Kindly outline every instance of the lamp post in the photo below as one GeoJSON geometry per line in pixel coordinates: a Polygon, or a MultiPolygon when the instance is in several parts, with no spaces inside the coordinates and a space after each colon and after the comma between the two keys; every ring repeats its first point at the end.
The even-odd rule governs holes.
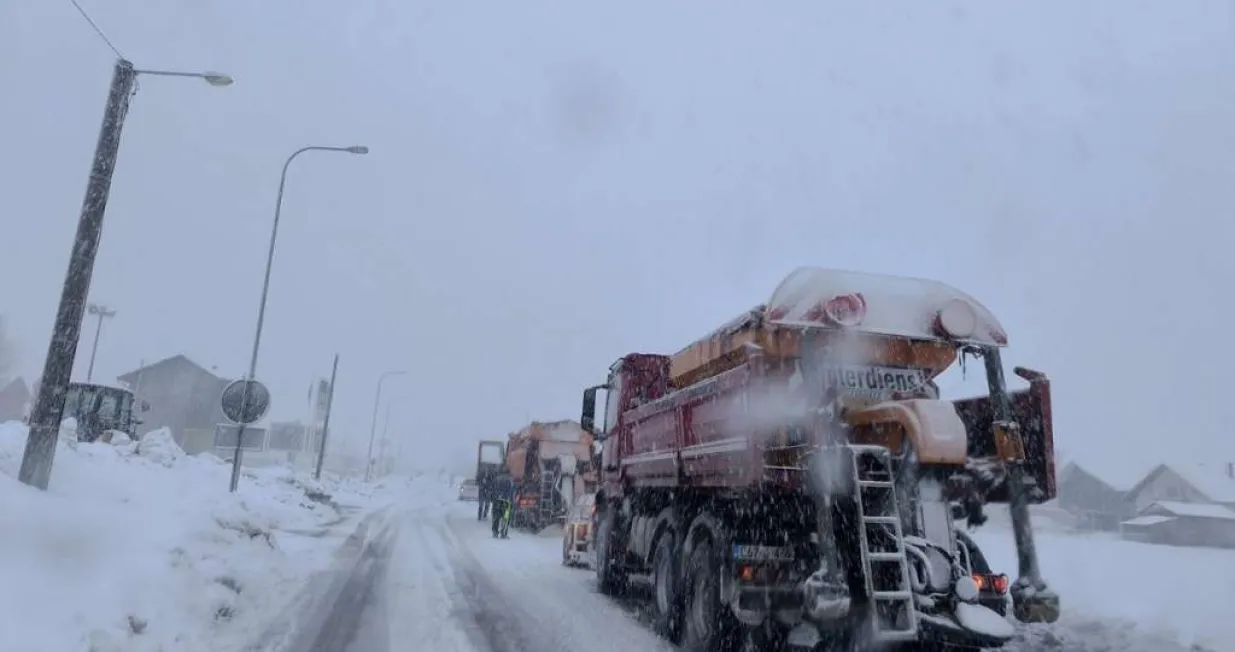
{"type": "Polygon", "coordinates": [[[371,473],[373,465],[373,450],[376,433],[376,427],[378,411],[384,381],[390,376],[406,374],[407,370],[391,370],[381,374],[378,380],[373,409],[370,438],[366,460],[365,481],[369,481],[371,477],[371,473]]]}
{"type": "Polygon", "coordinates": [[[390,442],[388,434],[390,415],[392,404],[389,398],[386,402],[386,407],[383,422],[382,439],[377,460],[378,459],[383,467],[389,467],[388,451],[390,442]]]}
{"type": "Polygon", "coordinates": [[[87,382],[91,382],[95,360],[104,319],[114,317],[117,311],[108,309],[106,306],[90,303],[87,307],[87,313],[97,317],[97,322],[87,374],[87,382]]]}
{"type": "Polygon", "coordinates": [[[122,130],[138,75],[200,78],[213,86],[226,86],[234,82],[230,76],[215,72],[186,72],[136,69],[131,62],[121,58],[116,61],[87,185],[37,396],[30,414],[30,427],[18,478],[22,482],[45,491],[49,483],[66,393],[74,362],[93,269],[101,235],[104,216],[118,154],[122,130]]]}
{"type": "MultiPolygon", "coordinates": [[[[274,255],[287,175],[290,164],[301,154],[311,151],[339,152],[362,155],[368,153],[369,149],[365,146],[356,145],[345,147],[323,146],[308,146],[300,148],[287,157],[283,165],[279,183],[260,300],[247,378],[251,382],[243,384],[242,405],[248,405],[249,398],[249,389],[254,381],[263,327],[274,255]]],[[[239,424],[233,459],[233,465],[230,484],[230,492],[236,492],[241,468],[243,434],[245,429],[245,424],[239,424]]]]}

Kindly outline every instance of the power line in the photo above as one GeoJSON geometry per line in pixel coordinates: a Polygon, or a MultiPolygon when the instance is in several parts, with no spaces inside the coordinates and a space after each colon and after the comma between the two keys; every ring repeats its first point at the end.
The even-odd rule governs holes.
{"type": "Polygon", "coordinates": [[[119,59],[126,59],[119,50],[79,3],[78,0],[68,0],[77,10],[90,26],[102,40],[115,54],[119,59]]]}

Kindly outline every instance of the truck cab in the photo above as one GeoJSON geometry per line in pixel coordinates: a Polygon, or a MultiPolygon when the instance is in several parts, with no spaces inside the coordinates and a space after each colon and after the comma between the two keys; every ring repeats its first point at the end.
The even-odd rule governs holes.
{"type": "Polygon", "coordinates": [[[66,393],[62,419],[74,418],[77,423],[78,441],[92,442],[97,440],[109,431],[121,431],[132,437],[136,437],[136,427],[143,422],[134,412],[143,413],[151,408],[146,401],[138,401],[133,392],[127,389],[107,385],[71,382],[66,393]]]}

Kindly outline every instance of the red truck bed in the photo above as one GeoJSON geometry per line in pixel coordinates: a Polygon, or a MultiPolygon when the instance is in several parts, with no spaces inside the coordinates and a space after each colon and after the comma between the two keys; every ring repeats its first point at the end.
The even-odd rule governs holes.
{"type": "MultiPolygon", "coordinates": [[[[630,486],[744,487],[764,483],[797,484],[796,473],[770,472],[765,467],[765,452],[776,440],[759,427],[759,415],[750,413],[748,395],[753,375],[749,362],[691,386],[643,404],[624,415],[630,427],[619,442],[621,475],[630,486]]],[[[1042,491],[1033,500],[1040,503],[1055,496],[1049,381],[1038,375],[1028,389],[1010,392],[1016,417],[1021,426],[1027,457],[1028,471],[1042,491]]],[[[975,397],[953,401],[969,432],[969,457],[989,457],[995,454],[988,397],[975,397]]],[[[988,497],[989,502],[1006,502],[1006,491],[997,490],[988,497]]]]}

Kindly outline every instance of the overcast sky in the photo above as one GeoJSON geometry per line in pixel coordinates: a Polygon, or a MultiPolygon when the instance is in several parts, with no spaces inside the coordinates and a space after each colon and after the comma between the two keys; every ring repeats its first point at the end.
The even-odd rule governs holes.
{"type": "MultiPolygon", "coordinates": [[[[671,352],[767,297],[796,265],[817,265],[938,278],[977,296],[1001,318],[1012,339],[1006,361],[1046,370],[1056,382],[1056,437],[1070,455],[1139,467],[1161,457],[1235,458],[1227,411],[1235,361],[1227,344],[1235,182],[1235,16],[1227,2],[588,2],[273,1],[80,0],[138,68],[226,71],[237,84],[220,89],[189,79],[143,77],[129,116],[90,297],[119,311],[105,327],[95,374],[105,379],[180,352],[226,376],[242,375],[247,361],[280,165],[303,145],[369,145],[370,156],[312,153],[297,160],[290,174],[259,372],[275,392],[274,417],[301,417],[310,379],[328,374],[332,352],[342,353],[335,423],[345,441],[366,438],[376,378],[385,369],[408,368],[414,373],[388,383],[393,427],[422,464],[474,456],[474,440],[504,435],[528,420],[576,417],[581,387],[603,380],[607,365],[628,351],[671,352]]],[[[0,306],[21,349],[20,372],[35,377],[41,368],[114,58],[66,0],[0,3],[0,195],[6,240],[0,260],[0,306]]],[[[78,350],[83,378],[89,339],[78,350]]]]}

